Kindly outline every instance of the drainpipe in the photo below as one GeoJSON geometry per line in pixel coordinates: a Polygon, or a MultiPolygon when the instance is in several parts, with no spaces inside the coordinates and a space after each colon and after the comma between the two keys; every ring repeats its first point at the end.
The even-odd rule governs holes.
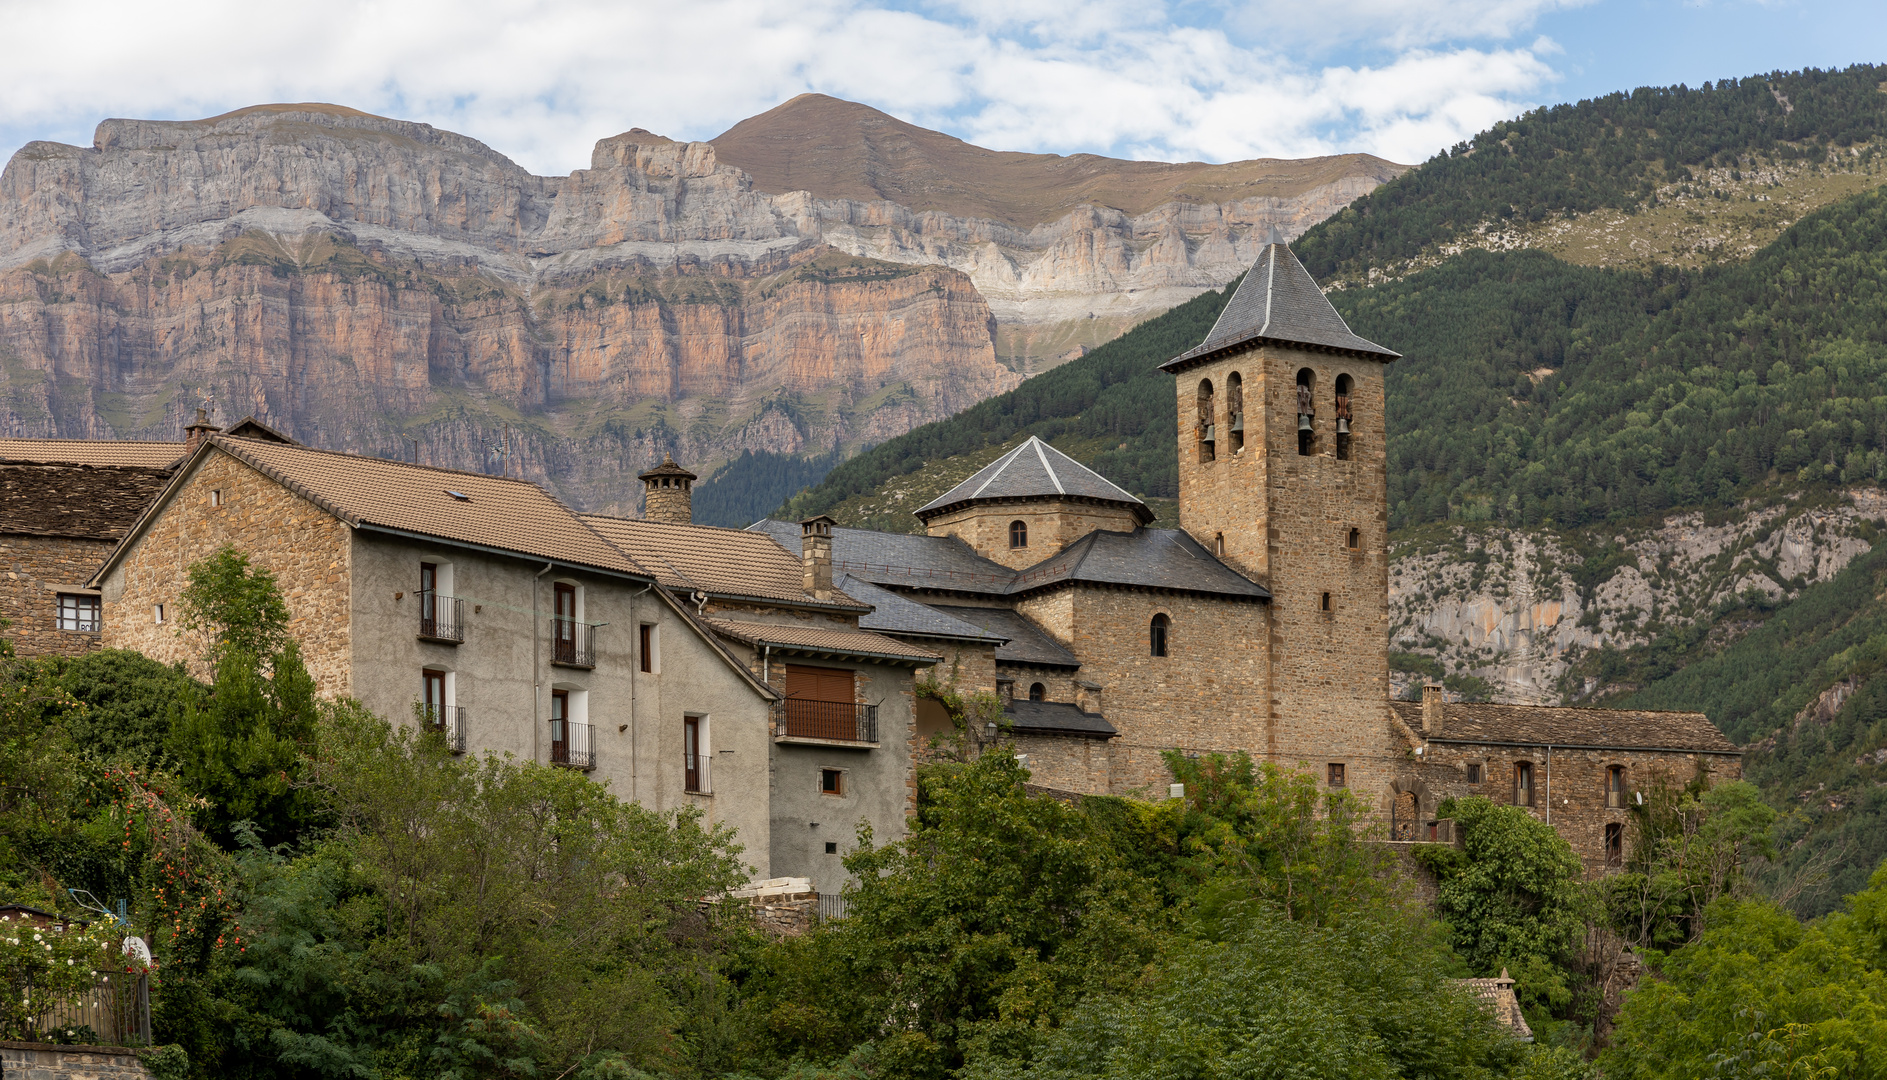
{"type": "Polygon", "coordinates": [[[770,686],[770,645],[763,645],[763,672],[762,681],[770,686]]]}
{"type": "Polygon", "coordinates": [[[545,567],[534,576],[532,588],[533,638],[533,712],[532,739],[533,761],[540,761],[541,693],[541,649],[540,616],[538,600],[538,585],[543,575],[553,569],[555,563],[547,563],[545,567]]]}
{"type": "Polygon", "coordinates": [[[1550,825],[1552,808],[1551,770],[1552,760],[1551,756],[1553,747],[1550,743],[1546,745],[1546,768],[1545,772],[1546,806],[1545,823],[1550,825]]]}
{"type": "MultiPolygon", "coordinates": [[[[639,760],[638,744],[639,726],[637,719],[638,672],[641,665],[641,655],[635,655],[630,665],[631,683],[630,705],[631,763],[631,802],[638,802],[639,760]]],[[[640,650],[640,624],[637,615],[636,599],[653,588],[653,583],[630,595],[630,608],[632,632],[632,651],[640,650]]]]}

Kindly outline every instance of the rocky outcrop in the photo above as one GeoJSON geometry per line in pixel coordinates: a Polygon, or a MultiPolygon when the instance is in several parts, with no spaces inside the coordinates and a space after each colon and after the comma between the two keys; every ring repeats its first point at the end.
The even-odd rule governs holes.
{"type": "Polygon", "coordinates": [[[1111,337],[1136,321],[1237,275],[1274,231],[1294,234],[1378,182],[1345,166],[1306,173],[1323,186],[1249,182],[1220,201],[1174,201],[1129,213],[1083,203],[1052,221],[1022,225],[876,201],[764,192],[705,143],[679,143],[639,129],[598,142],[590,167],[562,178],[533,176],[484,144],[457,134],[332,106],[262,106],[199,122],[105,120],[90,148],[33,142],[0,175],[0,421],[13,434],[173,438],[200,399],[212,396],[225,420],[250,413],[312,444],[386,454],[412,452],[442,464],[487,469],[503,456],[585,508],[627,510],[639,497],[620,478],[667,452],[706,469],[743,449],[789,452],[878,442],[1015,385],[1021,373],[1111,337]]]}
{"type": "MultiPolygon", "coordinates": [[[[1478,677],[1490,685],[1497,700],[1535,705],[1577,700],[1602,689],[1592,678],[1567,678],[1589,649],[1626,648],[1650,641],[1653,626],[1684,626],[1751,600],[1789,600],[1812,584],[1829,580],[1870,547],[1875,530],[1887,524],[1887,495],[1870,485],[1848,491],[1839,504],[1749,506],[1725,522],[1706,521],[1700,513],[1675,515],[1658,526],[1604,537],[1582,537],[1583,553],[1566,537],[1494,526],[1461,526],[1402,543],[1390,554],[1391,649],[1436,660],[1448,674],[1478,677]]],[[[1420,671],[1392,671],[1393,691],[1406,694],[1424,678],[1420,671]]],[[[1735,635],[1737,626],[1722,623],[1712,632],[1735,635]]]]}

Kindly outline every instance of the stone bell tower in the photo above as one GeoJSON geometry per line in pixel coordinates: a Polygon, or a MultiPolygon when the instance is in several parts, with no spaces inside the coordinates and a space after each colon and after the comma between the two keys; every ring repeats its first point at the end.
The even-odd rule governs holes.
{"type": "Polygon", "coordinates": [[[1364,762],[1382,759],[1389,721],[1384,371],[1400,355],[1353,334],[1287,245],[1266,246],[1203,343],[1162,366],[1175,376],[1179,407],[1179,495],[1181,527],[1222,560],[1269,589],[1269,714],[1265,752],[1283,765],[1304,765],[1332,783],[1359,786],[1372,781],[1364,762]]]}

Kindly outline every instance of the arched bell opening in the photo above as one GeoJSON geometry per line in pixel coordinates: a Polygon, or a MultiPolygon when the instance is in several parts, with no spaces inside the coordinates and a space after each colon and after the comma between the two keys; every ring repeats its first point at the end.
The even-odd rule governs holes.
{"type": "Polygon", "coordinates": [[[1352,405],[1354,383],[1348,374],[1340,374],[1335,381],[1334,412],[1336,458],[1349,461],[1351,454],[1352,426],[1353,422],[1352,405]]]}
{"type": "Polygon", "coordinates": [[[1316,452],[1315,401],[1315,374],[1311,369],[1305,368],[1297,372],[1296,381],[1297,414],[1296,425],[1298,444],[1299,456],[1313,456],[1316,452]]]}
{"type": "Polygon", "coordinates": [[[1213,385],[1210,380],[1201,380],[1197,393],[1197,408],[1196,435],[1199,463],[1215,461],[1217,434],[1215,420],[1216,403],[1213,385]]]}

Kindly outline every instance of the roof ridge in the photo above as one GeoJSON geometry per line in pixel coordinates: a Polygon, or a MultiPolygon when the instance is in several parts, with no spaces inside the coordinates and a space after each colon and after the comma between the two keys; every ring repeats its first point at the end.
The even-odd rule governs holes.
{"type": "Polygon", "coordinates": [[[499,476],[463,470],[310,446],[299,443],[284,443],[217,433],[209,437],[211,442],[232,442],[281,448],[285,450],[339,457],[426,472],[470,477],[485,480],[532,486],[556,499],[548,489],[528,479],[499,476]]]}
{"type": "Polygon", "coordinates": [[[993,469],[990,474],[969,497],[973,499],[980,496],[985,489],[1006,471],[1008,467],[1035,438],[1031,435],[1030,440],[1007,452],[989,467],[993,469]]]}
{"type": "Polygon", "coordinates": [[[1058,494],[1066,495],[1066,490],[1059,477],[1043,450],[1044,444],[1039,437],[1031,435],[1029,441],[1025,446],[1033,446],[1038,460],[1044,468],[1055,487],[1058,494]]]}
{"type": "MultiPolygon", "coordinates": [[[[766,533],[754,531],[753,527],[739,528],[709,525],[693,522],[685,523],[656,521],[644,518],[630,518],[607,514],[587,512],[577,512],[577,516],[586,520],[592,518],[635,525],[646,525],[660,527],[703,529],[736,534],[761,537],[772,540],[766,533]]],[[[759,521],[769,520],[764,518],[759,521]]]]}

